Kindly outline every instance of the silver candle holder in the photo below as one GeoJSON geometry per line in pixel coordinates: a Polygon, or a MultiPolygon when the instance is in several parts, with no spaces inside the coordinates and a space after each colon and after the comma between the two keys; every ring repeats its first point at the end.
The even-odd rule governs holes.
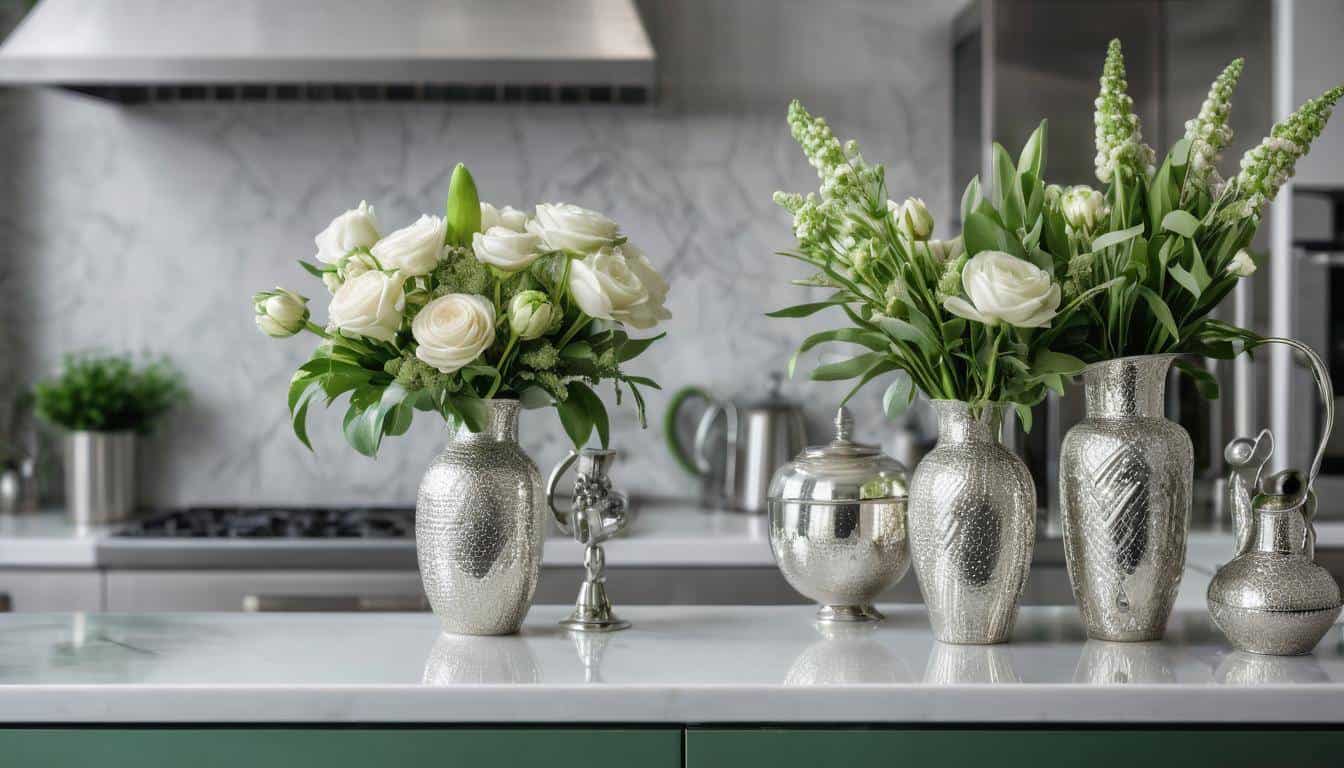
{"type": "Polygon", "coordinates": [[[616,455],[615,451],[607,449],[584,449],[570,452],[553,470],[547,484],[546,500],[560,529],[585,547],[585,575],[572,613],[559,624],[575,632],[611,632],[628,628],[631,623],[616,617],[605,590],[605,555],[601,543],[620,533],[629,522],[629,510],[626,495],[614,490],[608,474],[616,455]],[[575,467],[574,494],[568,510],[556,506],[555,492],[563,476],[571,467],[575,467]]]}

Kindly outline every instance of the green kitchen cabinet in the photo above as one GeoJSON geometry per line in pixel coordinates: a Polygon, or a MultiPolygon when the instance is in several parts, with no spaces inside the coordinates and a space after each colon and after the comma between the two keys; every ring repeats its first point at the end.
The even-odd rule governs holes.
{"type": "Polygon", "coordinates": [[[682,729],[678,728],[380,728],[301,728],[167,727],[141,727],[0,729],[0,766],[19,768],[314,768],[412,768],[419,765],[440,768],[581,768],[681,768],[682,729]]]}
{"type": "Polygon", "coordinates": [[[1344,766],[1344,732],[1336,730],[1199,730],[1195,729],[1145,730],[1118,729],[1038,730],[934,728],[923,730],[828,728],[806,729],[702,729],[688,729],[685,747],[686,768],[813,768],[820,765],[848,768],[927,766],[939,768],[1048,768],[1070,766],[1093,768],[1154,768],[1167,765],[1183,768],[1246,768],[1344,766]]]}

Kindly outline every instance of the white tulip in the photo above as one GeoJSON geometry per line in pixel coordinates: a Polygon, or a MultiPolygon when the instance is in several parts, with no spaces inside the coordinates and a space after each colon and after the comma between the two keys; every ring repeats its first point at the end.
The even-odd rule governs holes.
{"type": "Polygon", "coordinates": [[[416,357],[444,373],[453,373],[474,361],[493,344],[495,337],[495,308],[488,299],[475,294],[452,293],[432,301],[419,311],[412,322],[412,333],[417,343],[416,357]]]}
{"type": "Polygon", "coordinates": [[[391,341],[401,326],[405,302],[402,276],[398,274],[389,274],[379,271],[368,271],[344,282],[333,297],[328,310],[330,325],[348,333],[381,341],[391,341]]]}
{"type": "Polygon", "coordinates": [[[481,231],[485,232],[494,227],[499,226],[518,232],[526,232],[527,217],[526,213],[510,206],[504,206],[501,210],[489,203],[482,202],[480,206],[481,212],[481,231]]]}
{"type": "MultiPolygon", "coordinates": [[[[921,198],[908,197],[896,213],[898,228],[913,240],[919,241],[926,240],[931,236],[934,225],[934,220],[921,198]]],[[[888,206],[890,211],[890,200],[888,206]]]]}
{"type": "Polygon", "coordinates": [[[1016,327],[1044,327],[1055,316],[1061,300],[1060,287],[1052,281],[1049,274],[1027,261],[1001,251],[983,251],[969,260],[963,268],[961,278],[962,286],[970,301],[955,295],[944,299],[944,307],[952,314],[991,326],[1003,322],[1016,327]]]}
{"type": "Polygon", "coordinates": [[[1079,232],[1090,232],[1099,224],[1106,212],[1105,199],[1101,193],[1085,185],[1069,187],[1060,197],[1060,206],[1063,216],[1070,227],[1079,232]]]}
{"type": "Polygon", "coordinates": [[[620,247],[604,248],[580,261],[573,261],[570,266],[569,288],[575,301],[584,313],[595,318],[625,322],[632,320],[643,321],[646,317],[644,309],[635,309],[649,300],[649,291],[620,247]],[[638,318],[633,317],[637,310],[640,314],[638,318]]]}
{"type": "Polygon", "coordinates": [[[254,295],[254,308],[256,325],[263,333],[274,338],[283,338],[292,336],[303,329],[309,318],[308,299],[294,292],[278,287],[273,291],[263,291],[254,295]]]}
{"type": "Polygon", "coordinates": [[[332,220],[328,226],[314,238],[317,249],[316,259],[327,264],[337,264],[353,249],[371,247],[379,238],[374,209],[362,200],[358,208],[349,210],[332,220]]]}
{"type": "Polygon", "coordinates": [[[583,254],[591,254],[604,247],[615,245],[619,235],[619,228],[615,222],[599,213],[571,204],[537,204],[535,218],[527,223],[527,230],[540,236],[549,248],[556,250],[567,250],[583,254]]]}
{"type": "Polygon", "coordinates": [[[482,233],[474,233],[472,242],[473,250],[478,261],[508,273],[516,272],[526,268],[541,255],[541,238],[537,235],[525,232],[518,232],[503,226],[494,226],[482,233]]]}
{"type": "Polygon", "coordinates": [[[1253,274],[1257,270],[1257,266],[1247,250],[1241,248],[1234,256],[1227,266],[1228,273],[1240,277],[1247,277],[1253,274]]]}
{"type": "Polygon", "coordinates": [[[444,219],[435,216],[423,215],[413,224],[397,231],[380,240],[371,247],[371,253],[385,270],[399,270],[406,276],[420,276],[429,274],[437,267],[440,253],[446,238],[446,223],[444,219]]]}
{"type": "Polygon", "coordinates": [[[964,242],[961,236],[948,240],[931,240],[926,243],[931,258],[937,264],[943,264],[954,261],[964,253],[964,242]]]}
{"type": "Polygon", "coordinates": [[[526,341],[539,338],[548,331],[553,323],[557,323],[559,319],[557,309],[545,292],[534,290],[526,290],[518,293],[511,300],[509,306],[509,321],[511,330],[518,338],[526,341]]]}

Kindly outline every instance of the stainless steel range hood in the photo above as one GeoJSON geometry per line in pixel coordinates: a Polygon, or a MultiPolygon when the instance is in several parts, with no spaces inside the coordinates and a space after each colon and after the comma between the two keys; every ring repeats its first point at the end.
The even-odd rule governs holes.
{"type": "Polygon", "coordinates": [[[130,101],[155,98],[224,99],[376,99],[643,103],[653,97],[656,56],[632,0],[173,0],[41,0],[0,47],[0,84],[61,86],[130,101]]]}

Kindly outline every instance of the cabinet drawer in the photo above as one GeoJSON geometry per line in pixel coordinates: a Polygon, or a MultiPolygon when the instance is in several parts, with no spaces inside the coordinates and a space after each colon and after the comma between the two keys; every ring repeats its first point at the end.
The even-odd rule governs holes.
{"type": "Polygon", "coordinates": [[[103,582],[101,573],[91,569],[45,569],[23,568],[19,569],[0,569],[0,610],[31,613],[38,612],[97,612],[103,610],[103,582]]]}
{"type": "Polygon", "coordinates": [[[82,729],[0,729],[0,764],[52,768],[169,768],[238,768],[368,768],[372,766],[434,766],[438,768],[489,768],[496,765],[518,768],[677,768],[681,767],[681,729],[554,729],[508,728],[486,729],[238,729],[230,728],[82,729]]]}
{"type": "Polygon", "coordinates": [[[686,732],[686,768],[746,768],[753,765],[774,768],[811,768],[822,764],[859,768],[906,765],[948,768],[995,766],[999,768],[1039,768],[1073,766],[1093,768],[1128,768],[1171,765],[1186,768],[1264,768],[1268,766],[1339,766],[1344,759],[1344,733],[1327,731],[1106,730],[1008,730],[940,729],[918,730],[856,729],[693,729],[686,732]]]}

